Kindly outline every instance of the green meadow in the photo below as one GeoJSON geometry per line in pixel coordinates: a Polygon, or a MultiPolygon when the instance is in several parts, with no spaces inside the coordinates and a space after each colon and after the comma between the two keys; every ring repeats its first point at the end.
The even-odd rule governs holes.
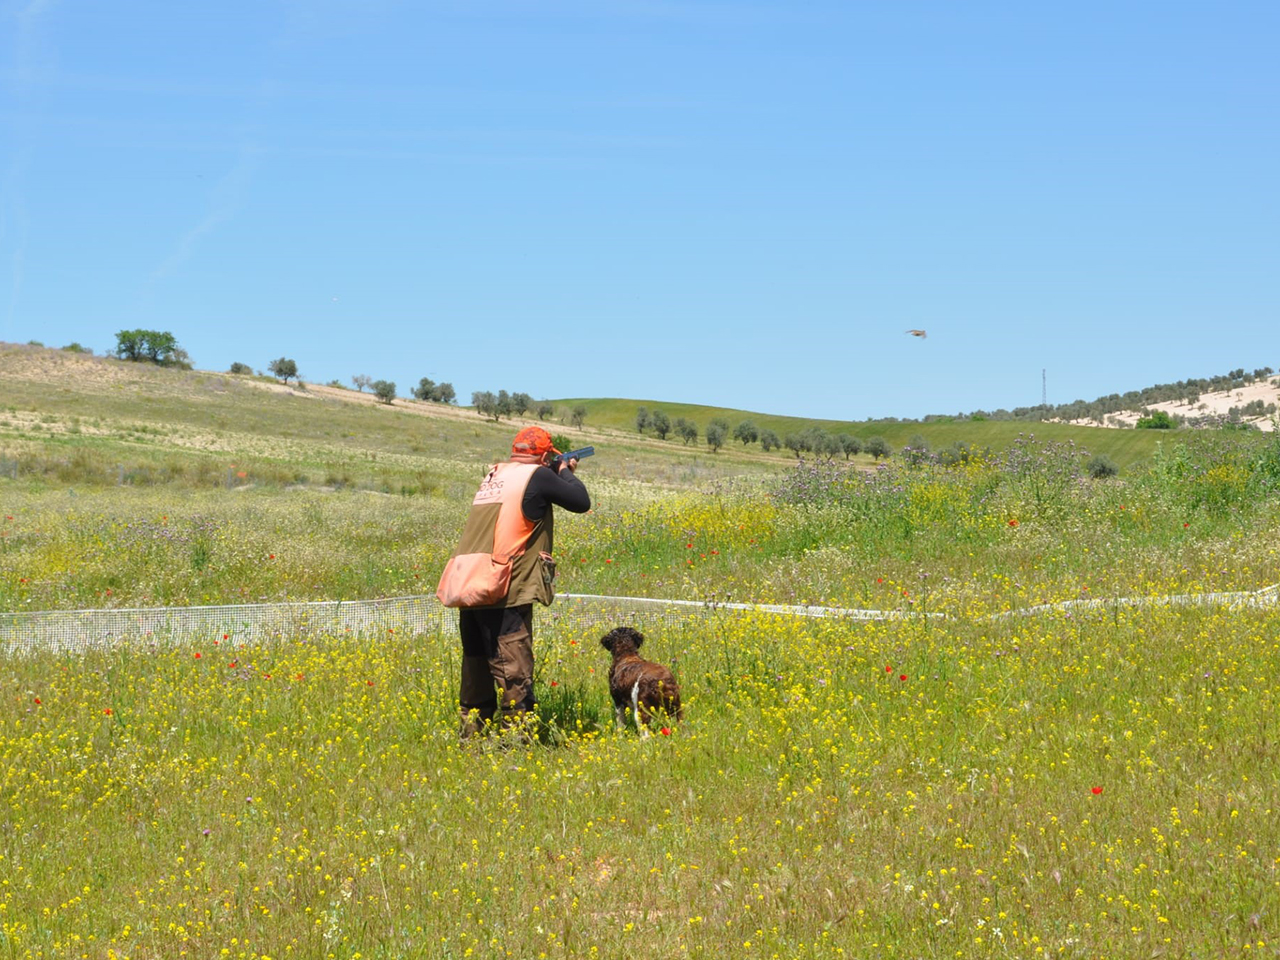
{"type": "MultiPolygon", "coordinates": [[[[615,957],[1274,957],[1280,939],[1280,608],[1280,452],[1277,434],[1105,430],[989,422],[875,425],[896,449],[918,432],[939,450],[958,440],[986,451],[959,464],[797,459],[732,442],[720,451],[637,434],[631,421],[639,404],[700,422],[748,414],[643,401],[592,401],[580,428],[552,418],[549,429],[598,450],[579,470],[593,495],[593,512],[556,521],[561,593],[866,608],[895,618],[863,620],[687,610],[536,616],[538,721],[531,743],[496,736],[461,746],[456,733],[457,639],[449,632],[241,639],[230,632],[141,638],[76,655],[5,646],[0,734],[0,946],[8,957],[172,958],[615,957]],[[646,631],[645,655],[673,666],[685,692],[686,718],[646,739],[614,727],[599,636],[622,621],[646,631]],[[1108,599],[1204,595],[1249,593],[1250,602],[1113,605],[1108,599]],[[1084,466],[1098,452],[1122,465],[1118,477],[1092,479],[1084,466]]],[[[500,456],[518,424],[408,401],[389,407],[332,391],[3,346],[0,358],[0,612],[430,595],[486,462],[500,456]]],[[[869,424],[797,422],[751,414],[757,425],[781,432],[809,425],[873,436],[869,424]]]]}

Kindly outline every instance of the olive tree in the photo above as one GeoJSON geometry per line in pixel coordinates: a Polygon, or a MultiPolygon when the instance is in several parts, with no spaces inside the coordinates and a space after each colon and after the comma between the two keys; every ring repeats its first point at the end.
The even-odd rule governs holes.
{"type": "Polygon", "coordinates": [[[753,423],[749,420],[743,420],[734,430],[733,437],[741,441],[744,446],[756,441],[759,437],[759,432],[753,423]]]}
{"type": "Polygon", "coordinates": [[[492,417],[496,422],[499,418],[498,413],[497,397],[490,391],[474,391],[471,397],[471,404],[478,414],[486,418],[492,417]]]}
{"type": "Polygon", "coordinates": [[[705,438],[706,442],[713,452],[717,452],[723,445],[727,436],[727,431],[724,425],[720,422],[713,421],[708,426],[705,432],[705,438]]]}
{"type": "Polygon", "coordinates": [[[882,458],[887,458],[891,456],[891,449],[885,438],[876,436],[869,439],[864,446],[864,452],[871,454],[876,461],[882,458]]]}
{"type": "Polygon", "coordinates": [[[290,378],[298,378],[298,369],[295,360],[282,357],[269,362],[268,367],[269,372],[274,376],[280,379],[287,384],[290,378]]]}

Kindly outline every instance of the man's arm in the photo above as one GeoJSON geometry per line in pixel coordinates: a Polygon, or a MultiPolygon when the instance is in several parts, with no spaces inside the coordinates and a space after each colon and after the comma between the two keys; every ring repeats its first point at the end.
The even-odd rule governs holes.
{"type": "Polygon", "coordinates": [[[553,504],[575,513],[586,513],[591,507],[590,497],[584,485],[567,466],[558,472],[545,466],[535,471],[528,484],[522,502],[522,512],[530,521],[537,521],[543,518],[553,504]]]}

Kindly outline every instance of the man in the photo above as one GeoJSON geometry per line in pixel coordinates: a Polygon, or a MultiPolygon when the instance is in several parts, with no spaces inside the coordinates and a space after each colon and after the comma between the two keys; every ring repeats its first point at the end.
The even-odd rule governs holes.
{"type": "Polygon", "coordinates": [[[554,596],[553,504],[579,514],[590,509],[589,493],[575,474],[577,460],[553,460],[558,454],[546,429],[528,426],[514,438],[510,460],[491,467],[475,497],[458,546],[442,574],[436,596],[447,606],[458,607],[462,649],[460,697],[461,736],[468,739],[497,717],[505,728],[517,726],[533,708],[532,603],[550,604],[554,596]]]}

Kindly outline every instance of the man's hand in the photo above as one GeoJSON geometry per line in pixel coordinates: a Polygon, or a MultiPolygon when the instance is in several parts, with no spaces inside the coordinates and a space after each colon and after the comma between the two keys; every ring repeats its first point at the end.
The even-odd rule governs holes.
{"type": "Polygon", "coordinates": [[[566,468],[573,472],[575,471],[578,464],[578,459],[571,459],[569,460],[559,462],[558,473],[563,471],[566,468]]]}

